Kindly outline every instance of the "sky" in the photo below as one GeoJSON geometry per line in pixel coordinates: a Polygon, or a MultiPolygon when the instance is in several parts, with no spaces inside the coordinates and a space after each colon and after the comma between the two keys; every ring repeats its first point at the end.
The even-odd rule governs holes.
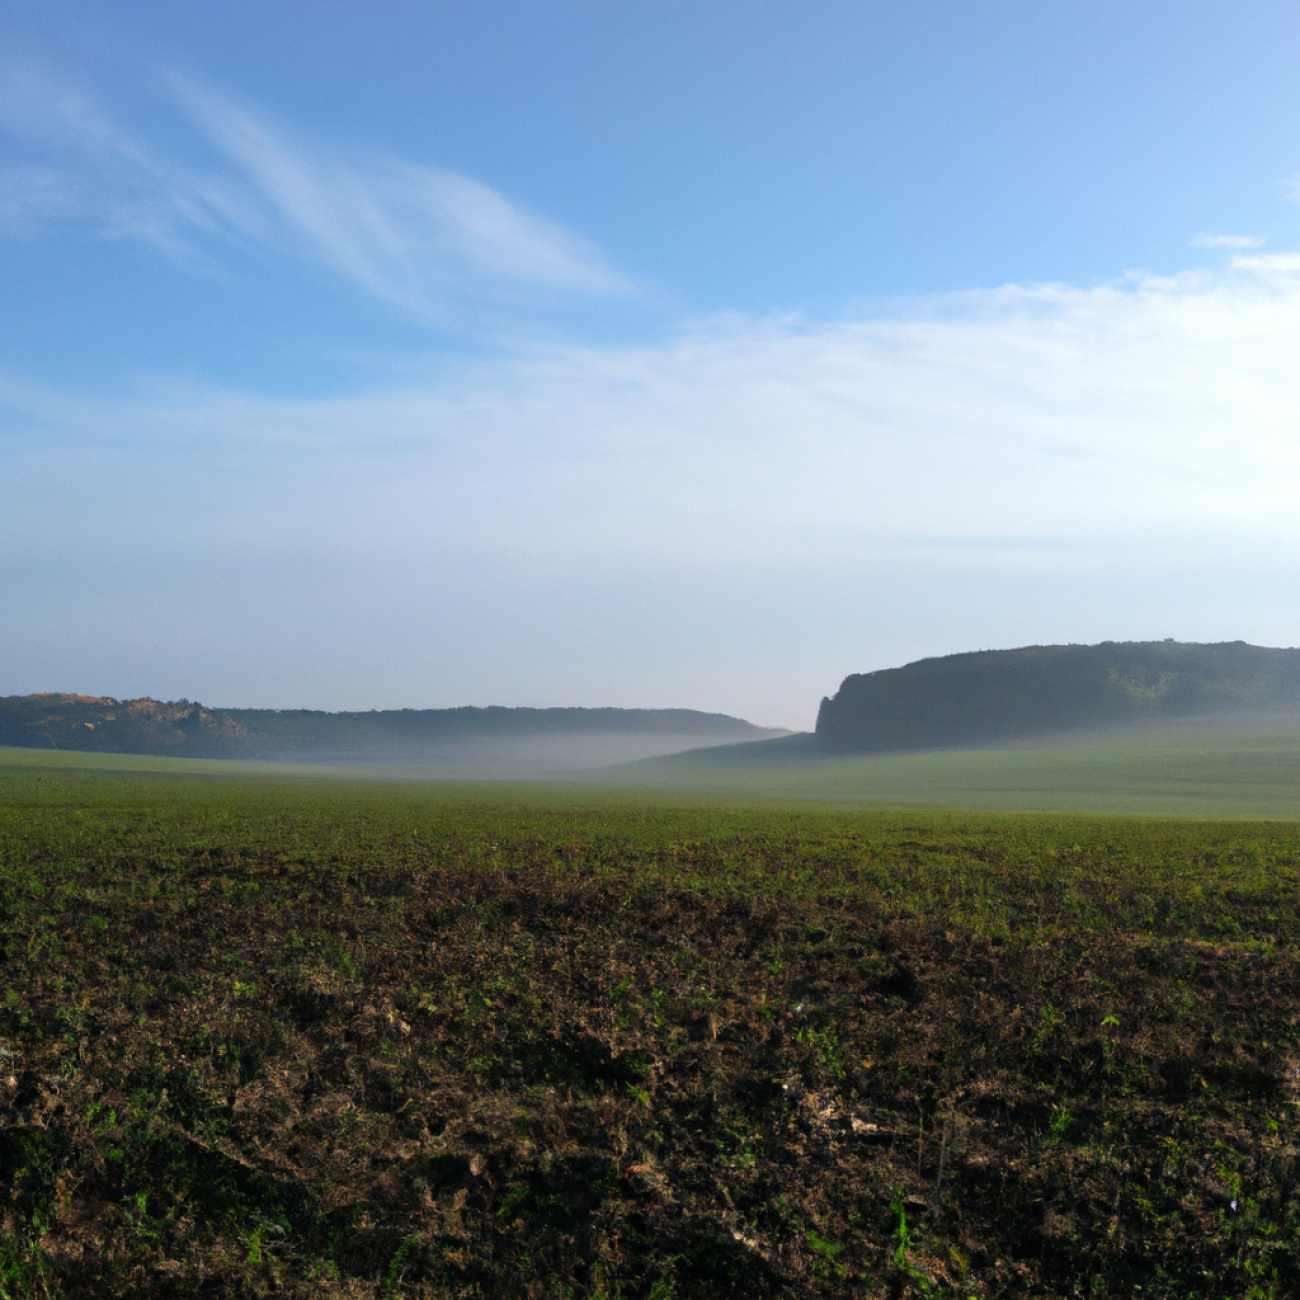
{"type": "Polygon", "coordinates": [[[50,690],[202,700],[216,706],[371,708],[477,705],[692,707],[803,729],[845,676],[939,654],[1023,644],[1164,638],[1300,644],[1300,8],[1278,3],[918,0],[407,3],[10,0],[0,12],[0,695],[50,690]]]}

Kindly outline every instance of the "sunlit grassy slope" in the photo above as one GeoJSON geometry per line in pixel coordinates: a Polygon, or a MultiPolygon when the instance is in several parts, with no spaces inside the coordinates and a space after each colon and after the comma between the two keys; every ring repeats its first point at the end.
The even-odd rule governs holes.
{"type": "Polygon", "coordinates": [[[859,756],[820,756],[797,740],[718,748],[628,765],[599,778],[636,787],[691,790],[722,795],[869,804],[1037,811],[1076,811],[1191,816],[1300,817],[1300,730],[1239,734],[1174,733],[1135,738],[1078,741],[1054,746],[859,756]]]}

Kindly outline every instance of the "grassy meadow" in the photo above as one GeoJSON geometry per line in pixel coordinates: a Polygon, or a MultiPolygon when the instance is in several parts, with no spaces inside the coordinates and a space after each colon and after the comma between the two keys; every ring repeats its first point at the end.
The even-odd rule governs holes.
{"type": "MultiPolygon", "coordinates": [[[[0,756],[0,1296],[484,1297],[1044,1296],[1277,1297],[1300,1295],[1300,822],[1248,819],[1251,808],[1285,808],[1285,745],[1260,756],[1273,787],[1223,802],[1232,820],[850,806],[750,786],[725,795],[585,786],[362,781],[195,762],[21,753],[0,756]]],[[[1040,788],[1069,789],[1058,769],[1040,788]]]]}
{"type": "Polygon", "coordinates": [[[824,757],[790,742],[722,747],[632,764],[592,777],[631,788],[680,789],[720,796],[801,800],[900,807],[936,807],[1032,811],[1092,812],[1198,817],[1300,818],[1300,730],[1293,728],[1267,731],[1218,732],[1195,729],[1078,738],[1069,742],[1017,747],[824,757]]]}

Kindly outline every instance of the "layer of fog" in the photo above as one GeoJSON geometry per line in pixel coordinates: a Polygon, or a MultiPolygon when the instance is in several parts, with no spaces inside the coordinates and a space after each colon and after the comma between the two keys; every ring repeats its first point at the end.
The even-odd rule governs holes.
{"type": "Polygon", "coordinates": [[[313,750],[310,754],[285,754],[286,761],[356,768],[392,767],[409,769],[406,775],[448,777],[555,776],[590,773],[641,760],[717,748],[720,743],[716,735],[625,733],[562,733],[510,739],[482,739],[451,744],[403,747],[399,745],[364,749],[313,750]]]}

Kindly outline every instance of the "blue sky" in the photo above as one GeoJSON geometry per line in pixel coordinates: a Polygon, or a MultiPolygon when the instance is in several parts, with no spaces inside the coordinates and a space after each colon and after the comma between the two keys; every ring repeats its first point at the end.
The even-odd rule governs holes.
{"type": "Polygon", "coordinates": [[[1282,4],[386,4],[11,4],[0,33],[0,693],[64,689],[320,708],[476,703],[687,705],[802,726],[846,673],[981,646],[1149,637],[1300,642],[1294,603],[1300,511],[1300,13],[1282,4]]]}

